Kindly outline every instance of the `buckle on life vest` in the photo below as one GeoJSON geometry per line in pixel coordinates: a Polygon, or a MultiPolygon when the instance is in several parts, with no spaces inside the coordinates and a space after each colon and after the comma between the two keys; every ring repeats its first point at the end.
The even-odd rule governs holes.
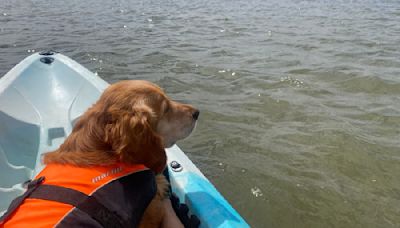
{"type": "Polygon", "coordinates": [[[38,178],[33,180],[30,180],[24,183],[24,185],[27,185],[27,188],[30,189],[35,187],[41,184],[42,184],[45,179],[45,178],[46,177],[42,176],[38,178]]]}
{"type": "Polygon", "coordinates": [[[27,189],[24,194],[14,199],[9,206],[8,210],[0,217],[0,225],[2,225],[13,213],[24,201],[26,198],[30,198],[29,197],[45,179],[44,175],[34,180],[25,182],[23,185],[24,185],[24,188],[27,184],[27,189]]]}

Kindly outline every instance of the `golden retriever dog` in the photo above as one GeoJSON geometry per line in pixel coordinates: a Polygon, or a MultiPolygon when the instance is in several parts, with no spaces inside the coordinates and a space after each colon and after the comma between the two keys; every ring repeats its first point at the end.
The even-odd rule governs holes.
{"type": "MultiPolygon", "coordinates": [[[[173,146],[177,141],[188,136],[194,128],[200,112],[192,106],[176,102],[168,98],[161,88],[147,81],[133,80],[128,80],[116,83],[107,88],[96,103],[83,114],[75,125],[72,132],[61,146],[55,151],[45,154],[44,159],[45,164],[66,164],[83,167],[112,165],[119,162],[129,164],[142,164],[159,174],[166,168],[166,153],[164,148],[173,146]]],[[[169,226],[163,223],[165,216],[170,214],[165,211],[164,201],[167,197],[168,184],[163,175],[157,175],[156,179],[157,185],[157,193],[147,208],[141,220],[140,227],[152,227],[169,226]]]]}

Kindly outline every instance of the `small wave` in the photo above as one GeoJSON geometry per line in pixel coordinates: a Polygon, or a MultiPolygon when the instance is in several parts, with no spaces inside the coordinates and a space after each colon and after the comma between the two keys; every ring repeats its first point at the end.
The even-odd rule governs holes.
{"type": "Polygon", "coordinates": [[[382,79],[381,78],[368,76],[369,77],[362,77],[354,77],[347,80],[341,81],[336,83],[339,87],[346,91],[354,93],[364,93],[384,95],[400,95],[400,83],[382,79]]]}

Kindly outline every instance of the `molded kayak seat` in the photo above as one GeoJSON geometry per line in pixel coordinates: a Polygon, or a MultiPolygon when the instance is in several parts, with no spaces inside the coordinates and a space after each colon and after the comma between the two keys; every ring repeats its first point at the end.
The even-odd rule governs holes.
{"type": "Polygon", "coordinates": [[[34,54],[23,61],[0,79],[0,207],[0,211],[4,210],[14,198],[23,193],[22,183],[26,182],[42,169],[41,158],[42,154],[56,149],[64,140],[67,135],[71,132],[73,124],[86,109],[97,100],[102,91],[108,85],[103,81],[97,82],[101,89],[97,88],[90,80],[92,73],[73,61],[64,61],[69,59],[59,54],[57,58],[52,58],[51,63],[42,60],[45,56],[34,54]]]}

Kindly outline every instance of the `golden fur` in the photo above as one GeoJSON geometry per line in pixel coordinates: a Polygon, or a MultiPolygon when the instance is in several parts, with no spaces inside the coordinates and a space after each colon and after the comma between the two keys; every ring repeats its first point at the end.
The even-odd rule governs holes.
{"type": "MultiPolygon", "coordinates": [[[[161,173],[166,165],[166,154],[164,148],[172,146],[175,142],[188,136],[194,128],[199,112],[191,106],[172,101],[166,95],[159,87],[149,82],[131,80],[116,83],[107,88],[98,101],[81,116],[75,125],[72,132],[58,150],[45,154],[44,159],[45,164],[52,163],[70,164],[83,167],[98,165],[108,165],[118,162],[122,162],[130,164],[143,164],[157,173],[161,173]]],[[[161,201],[166,198],[166,192],[168,188],[168,184],[163,175],[157,175],[158,192],[144,214],[140,227],[159,227],[165,213],[163,210],[161,201]]]]}

